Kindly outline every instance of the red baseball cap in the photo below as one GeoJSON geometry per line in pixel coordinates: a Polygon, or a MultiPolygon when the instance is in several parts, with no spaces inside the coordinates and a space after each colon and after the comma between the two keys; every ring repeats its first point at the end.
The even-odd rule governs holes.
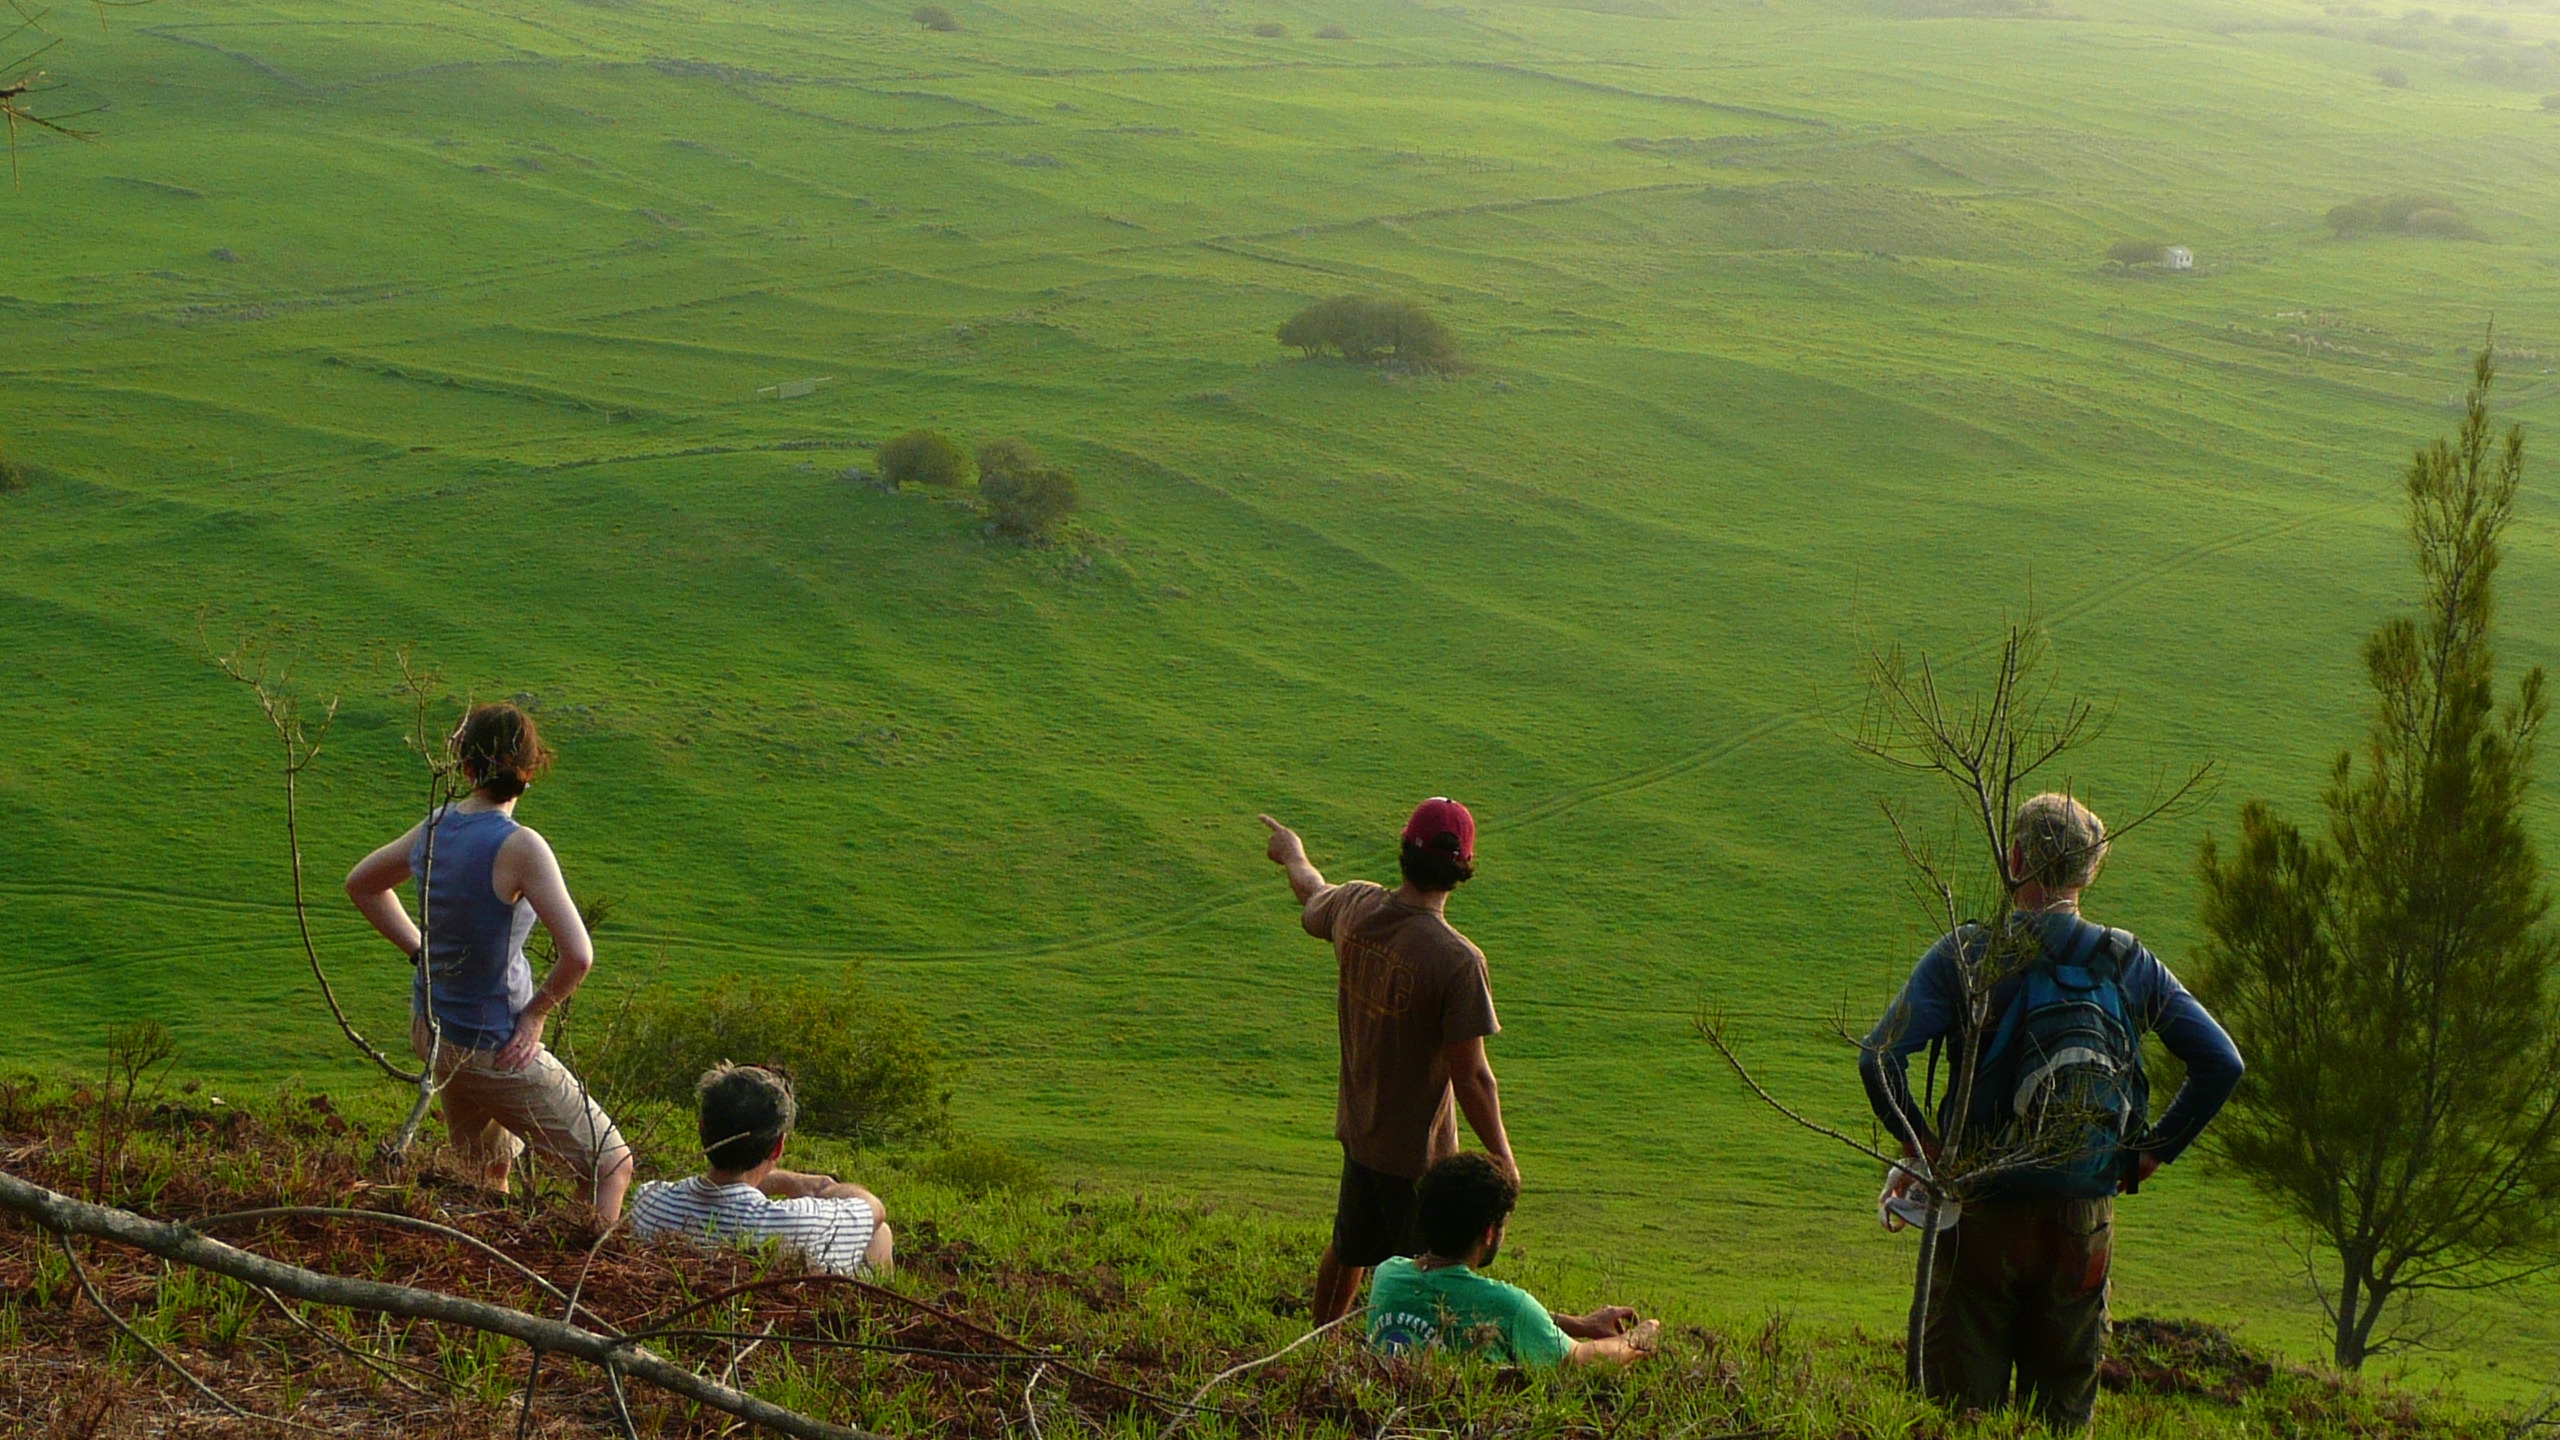
{"type": "Polygon", "coordinates": [[[1403,840],[1455,854],[1460,860],[1472,863],[1476,830],[1474,818],[1466,806],[1447,797],[1435,797],[1424,802],[1415,809],[1402,834],[1403,840]]]}

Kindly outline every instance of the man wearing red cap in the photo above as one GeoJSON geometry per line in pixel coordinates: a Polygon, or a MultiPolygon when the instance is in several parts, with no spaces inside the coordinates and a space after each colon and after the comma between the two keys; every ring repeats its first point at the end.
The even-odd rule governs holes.
{"type": "Polygon", "coordinates": [[[1459,1151],[1454,1111],[1461,1109],[1490,1157],[1516,1186],[1519,1177],[1503,1125],[1496,1081],[1485,1053],[1484,1038],[1498,1032],[1484,954],[1446,921],[1444,910],[1449,893],[1474,874],[1475,823],[1465,805],[1436,797],[1417,807],[1403,833],[1400,857],[1403,884],[1393,892],[1365,880],[1330,886],[1308,859],[1299,836],[1268,814],[1259,817],[1271,830],[1267,856],[1285,870],[1308,933],[1335,945],[1339,978],[1337,1009],[1341,1053],[1336,1131],[1346,1156],[1331,1241],[1319,1266],[1313,1316],[1320,1326],[1347,1314],[1373,1267],[1391,1257],[1421,1254],[1414,1185],[1432,1164],[1459,1151]]]}

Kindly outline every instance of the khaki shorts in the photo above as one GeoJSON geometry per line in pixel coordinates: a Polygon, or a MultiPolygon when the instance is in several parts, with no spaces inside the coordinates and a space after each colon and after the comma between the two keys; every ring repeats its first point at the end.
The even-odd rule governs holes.
{"type": "MultiPolygon", "coordinates": [[[[490,1168],[513,1163],[528,1145],[585,1186],[630,1155],[629,1149],[615,1124],[582,1084],[547,1048],[538,1048],[529,1064],[514,1072],[496,1067],[496,1050],[467,1050],[443,1045],[436,1064],[442,1110],[452,1143],[467,1161],[490,1168]]],[[[434,1040],[425,1018],[412,1016],[412,1049],[424,1060],[434,1040]]]]}

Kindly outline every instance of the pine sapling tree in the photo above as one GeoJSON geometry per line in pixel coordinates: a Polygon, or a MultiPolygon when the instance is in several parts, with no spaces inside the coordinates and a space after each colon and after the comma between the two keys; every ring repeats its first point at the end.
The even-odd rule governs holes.
{"type": "Polygon", "coordinates": [[[2523,466],[2521,429],[2494,435],[2488,405],[2496,367],[2483,348],[2458,436],[2417,452],[2404,482],[2424,610],[2381,626],[2362,647],[2374,705],[2363,749],[2338,756],[2322,797],[2326,828],[2309,833],[2259,801],[2243,806],[2235,847],[2203,846],[2205,990],[2252,1065],[2215,1138],[2219,1152],[2309,1229],[2330,1263],[2320,1294],[2332,1324],[2334,1361],[2346,1370],[2408,1338],[2408,1300],[2428,1292],[2477,1290],[2512,1282],[2552,1264],[2560,1230],[2560,948],[2545,921],[2552,901],[2524,814],[2545,703],[2543,671],[2529,671],[2502,705],[2496,697],[2492,589],[2523,466]]]}

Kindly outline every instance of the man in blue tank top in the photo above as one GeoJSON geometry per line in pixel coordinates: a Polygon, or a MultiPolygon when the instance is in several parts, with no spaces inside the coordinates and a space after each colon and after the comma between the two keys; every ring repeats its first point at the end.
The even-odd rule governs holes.
{"type": "Polygon", "coordinates": [[[607,1113],[541,1041],[549,1013],[573,994],[593,965],[592,944],[548,842],[513,818],[516,801],[552,760],[530,716],[510,704],[475,706],[450,742],[473,792],[364,858],[348,876],[345,890],[370,923],[413,961],[412,1047],[431,1062],[451,1143],[495,1188],[505,1191],[513,1161],[527,1145],[567,1172],[602,1227],[615,1223],[632,1176],[632,1154],[607,1113]],[[535,984],[523,947],[537,919],[552,935],[559,956],[550,974],[535,984]],[[425,933],[412,921],[395,888],[411,878],[421,883],[425,933]]]}

